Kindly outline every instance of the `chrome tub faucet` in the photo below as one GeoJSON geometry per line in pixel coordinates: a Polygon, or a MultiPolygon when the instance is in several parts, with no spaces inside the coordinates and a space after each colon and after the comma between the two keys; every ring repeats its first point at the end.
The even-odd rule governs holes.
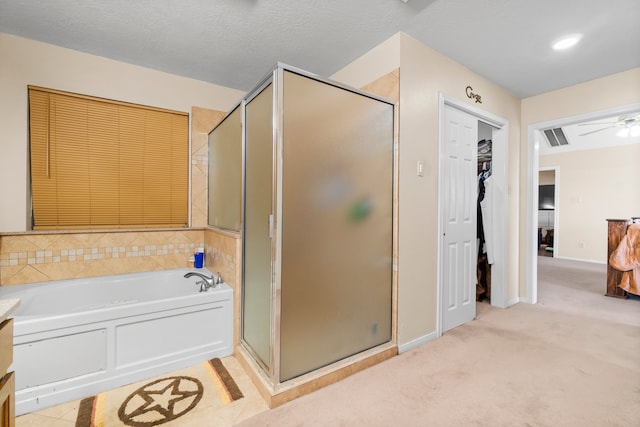
{"type": "Polygon", "coordinates": [[[222,279],[220,273],[216,275],[214,274],[210,277],[198,272],[189,272],[184,275],[185,279],[194,276],[196,276],[202,279],[195,283],[200,285],[200,292],[204,292],[208,291],[208,289],[217,287],[218,284],[222,283],[222,279]]]}

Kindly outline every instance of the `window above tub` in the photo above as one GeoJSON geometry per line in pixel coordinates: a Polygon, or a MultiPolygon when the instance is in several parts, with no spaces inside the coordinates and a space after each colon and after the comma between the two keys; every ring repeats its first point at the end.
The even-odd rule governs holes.
{"type": "Polygon", "coordinates": [[[188,223],[188,202],[189,134],[187,113],[162,109],[81,95],[33,86],[29,86],[29,125],[32,222],[32,230],[59,230],[169,228],[186,227],[188,223]]]}

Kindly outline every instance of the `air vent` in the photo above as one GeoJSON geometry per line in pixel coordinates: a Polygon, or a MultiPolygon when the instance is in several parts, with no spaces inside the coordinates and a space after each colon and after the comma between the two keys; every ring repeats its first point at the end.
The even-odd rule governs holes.
{"type": "Polygon", "coordinates": [[[544,133],[551,147],[555,147],[568,145],[569,143],[562,129],[563,128],[555,128],[551,129],[544,130],[544,133]]]}

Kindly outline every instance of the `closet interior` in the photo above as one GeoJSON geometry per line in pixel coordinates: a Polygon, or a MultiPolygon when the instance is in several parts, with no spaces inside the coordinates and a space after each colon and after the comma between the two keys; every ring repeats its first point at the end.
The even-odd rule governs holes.
{"type": "Polygon", "coordinates": [[[477,195],[477,275],[476,300],[491,302],[491,264],[493,264],[492,213],[492,139],[493,127],[479,120],[478,128],[477,183],[478,181],[477,195]]]}

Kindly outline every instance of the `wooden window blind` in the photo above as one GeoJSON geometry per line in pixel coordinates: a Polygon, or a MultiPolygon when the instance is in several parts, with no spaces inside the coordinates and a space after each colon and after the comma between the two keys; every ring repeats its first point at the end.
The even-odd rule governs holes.
{"type": "Polygon", "coordinates": [[[30,153],[33,229],[38,230],[128,228],[150,228],[183,227],[187,225],[188,209],[188,114],[29,86],[30,153]]]}

